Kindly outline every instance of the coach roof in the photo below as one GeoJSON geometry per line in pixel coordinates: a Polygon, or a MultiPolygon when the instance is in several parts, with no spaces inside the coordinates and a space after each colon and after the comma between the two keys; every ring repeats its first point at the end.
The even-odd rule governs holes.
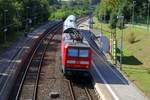
{"type": "Polygon", "coordinates": [[[63,25],[64,29],[63,31],[68,30],[66,29],[72,28],[76,29],[76,17],[73,15],[71,15],[68,17],[67,18],[64,22],[64,27],[63,25]]]}

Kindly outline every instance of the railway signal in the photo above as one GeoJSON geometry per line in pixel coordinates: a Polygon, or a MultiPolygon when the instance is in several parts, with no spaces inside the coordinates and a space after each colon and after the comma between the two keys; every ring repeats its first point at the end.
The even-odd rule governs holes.
{"type": "Polygon", "coordinates": [[[122,41],[123,43],[123,28],[124,24],[123,26],[124,22],[124,16],[117,16],[118,19],[121,20],[120,23],[121,26],[120,27],[122,31],[121,30],[120,41],[120,70],[122,70],[122,60],[123,50],[122,49],[123,45],[122,41]]]}
{"type": "Polygon", "coordinates": [[[113,36],[112,42],[113,41],[112,45],[112,49],[113,61],[114,64],[117,64],[117,52],[116,54],[117,50],[116,52],[117,46],[117,41],[115,37],[117,36],[113,36]]]}

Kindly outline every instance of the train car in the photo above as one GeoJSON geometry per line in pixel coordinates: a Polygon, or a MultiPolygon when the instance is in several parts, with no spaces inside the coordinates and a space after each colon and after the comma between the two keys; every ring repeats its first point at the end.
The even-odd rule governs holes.
{"type": "Polygon", "coordinates": [[[62,66],[62,70],[64,74],[70,74],[74,73],[76,74],[77,72],[82,73],[86,72],[85,73],[89,72],[89,71],[91,67],[92,52],[90,47],[87,41],[85,40],[77,29],[76,26],[76,17],[72,15],[70,15],[65,21],[63,26],[63,30],[61,44],[61,50],[62,66]]]}
{"type": "Polygon", "coordinates": [[[71,28],[77,29],[75,28],[77,28],[76,25],[76,17],[74,15],[70,15],[69,18],[68,16],[64,22],[63,28],[63,32],[68,29],[71,28]]]}

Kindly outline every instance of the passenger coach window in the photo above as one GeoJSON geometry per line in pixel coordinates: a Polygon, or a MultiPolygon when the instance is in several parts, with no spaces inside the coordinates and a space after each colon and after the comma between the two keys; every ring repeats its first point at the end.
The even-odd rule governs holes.
{"type": "Polygon", "coordinates": [[[89,55],[89,54],[88,50],[79,50],[79,57],[88,57],[89,55]]]}
{"type": "Polygon", "coordinates": [[[70,22],[73,22],[73,20],[70,20],[70,22]]]}
{"type": "Polygon", "coordinates": [[[68,56],[71,57],[78,57],[78,49],[68,49],[68,56]]]}

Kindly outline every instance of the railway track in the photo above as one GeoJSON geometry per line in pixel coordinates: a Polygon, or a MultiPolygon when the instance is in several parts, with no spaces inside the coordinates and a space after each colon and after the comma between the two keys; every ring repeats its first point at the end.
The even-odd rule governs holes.
{"type": "MultiPolygon", "coordinates": [[[[18,71],[20,70],[18,66],[17,68],[18,64],[19,63],[14,62],[19,59],[20,59],[20,58],[24,52],[27,48],[24,48],[25,44],[27,46],[29,45],[27,44],[33,40],[35,39],[31,38],[23,38],[20,43],[15,43],[13,47],[15,46],[15,49],[10,51],[12,53],[7,54],[6,61],[4,60],[5,65],[3,65],[7,67],[1,68],[1,73],[5,73],[6,76],[3,77],[3,74],[0,80],[0,89],[1,87],[0,94],[0,99],[5,100],[5,97],[7,100],[9,96],[11,92],[10,93],[11,89],[10,87],[12,87],[14,82],[15,81],[17,77],[16,76],[18,75],[18,71]]],[[[56,24],[58,24],[53,22],[49,22],[47,23],[45,24],[47,25],[40,26],[39,29],[44,28],[42,29],[46,29],[46,28],[48,25],[51,29],[52,25],[56,24]]],[[[42,30],[40,31],[39,32],[39,33],[44,32],[43,35],[46,33],[42,30]]],[[[35,31],[34,35],[36,33],[35,31]]],[[[36,30],[37,32],[37,29],[36,30]]],[[[2,62],[3,64],[3,61],[2,62]]]]}
{"type": "Polygon", "coordinates": [[[82,17],[77,19],[77,26],[78,26],[83,22],[89,19],[89,16],[85,16],[87,17],[82,17]]]}
{"type": "MultiPolygon", "coordinates": [[[[98,100],[98,98],[95,92],[94,88],[92,84],[92,81],[90,76],[86,77],[82,77],[82,79],[80,76],[80,78],[76,76],[75,77],[73,76],[74,77],[69,77],[69,80],[67,79],[68,86],[71,98],[71,100],[98,100]]],[[[81,25],[79,24],[83,22],[84,22],[84,21],[89,19],[89,15],[88,17],[83,17],[78,19],[77,22],[77,26],[81,25]]]]}
{"type": "MultiPolygon", "coordinates": [[[[75,85],[74,82],[71,81],[72,80],[74,81],[74,79],[66,79],[61,72],[61,64],[60,55],[61,57],[60,50],[60,42],[57,41],[61,40],[61,34],[57,34],[54,39],[56,40],[51,43],[54,45],[51,45],[49,51],[47,51],[47,57],[46,57],[44,62],[47,63],[44,65],[46,66],[42,68],[42,74],[41,74],[38,96],[37,100],[49,100],[53,99],[60,100],[98,100],[98,98],[93,87],[94,86],[87,86],[88,82],[86,85],[86,83],[82,84],[78,84],[78,86],[75,85]],[[54,62],[51,62],[52,61],[54,62]]],[[[80,21],[82,21],[81,19],[80,21]]],[[[79,79],[78,81],[80,81],[79,79]]]]}
{"type": "Polygon", "coordinates": [[[89,100],[93,100],[89,90],[87,89],[89,88],[84,87],[86,94],[89,100]]]}
{"type": "MultiPolygon", "coordinates": [[[[53,29],[47,32],[48,33],[52,33],[52,34],[44,36],[42,38],[33,52],[33,54],[32,56],[28,61],[27,67],[24,69],[25,71],[21,73],[21,81],[18,83],[16,83],[16,87],[17,87],[15,96],[10,97],[11,100],[24,100],[24,99],[36,100],[51,99],[50,94],[51,93],[54,91],[58,92],[60,96],[57,98],[61,98],[63,100],[98,100],[95,94],[95,92],[91,85],[90,89],[85,82],[83,85],[82,83],[77,86],[70,79],[66,81],[62,74],[61,76],[60,67],[59,69],[60,64],[58,60],[59,59],[58,55],[61,55],[58,53],[55,59],[56,51],[59,52],[59,44],[58,40],[61,39],[61,36],[57,34],[56,36],[57,31],[60,31],[59,26],[58,24],[57,26],[52,28],[53,29]],[[45,66],[47,62],[47,60],[50,64],[49,67],[42,67],[45,66]],[[53,58],[50,58],[50,54],[52,56],[53,54],[53,58]],[[54,61],[50,63],[50,61],[52,60],[54,61]],[[47,51],[48,51],[46,54],[44,53],[47,51]],[[49,84],[47,86],[47,83],[51,83],[49,84]],[[93,91],[93,94],[90,92],[93,91]],[[54,49],[58,49],[58,51],[56,50],[54,49]],[[57,59],[57,61],[54,60],[57,59]],[[52,53],[47,53],[50,52],[52,53]]],[[[79,19],[79,23],[84,20],[84,19],[80,20],[79,19]]]]}
{"type": "Polygon", "coordinates": [[[42,64],[46,49],[56,33],[57,33],[57,31],[62,24],[63,23],[59,23],[50,30],[47,33],[40,41],[38,45],[33,52],[33,53],[30,59],[29,60],[29,61],[26,68],[25,68],[24,72],[21,73],[23,73],[20,83],[16,83],[19,84],[20,84],[15,97],[12,99],[16,100],[25,99],[29,99],[36,100],[37,96],[38,88],[39,78],[41,70],[42,64]],[[48,34],[48,33],[52,33],[53,34],[48,34]]]}
{"type": "Polygon", "coordinates": [[[93,98],[94,96],[95,95],[91,94],[91,89],[90,91],[88,86],[87,88],[87,84],[89,83],[88,81],[86,85],[86,82],[82,83],[82,82],[77,85],[75,84],[74,83],[72,80],[68,80],[68,85],[71,97],[72,97],[72,100],[81,100],[79,99],[84,100],[97,100],[97,98],[93,98]]]}

